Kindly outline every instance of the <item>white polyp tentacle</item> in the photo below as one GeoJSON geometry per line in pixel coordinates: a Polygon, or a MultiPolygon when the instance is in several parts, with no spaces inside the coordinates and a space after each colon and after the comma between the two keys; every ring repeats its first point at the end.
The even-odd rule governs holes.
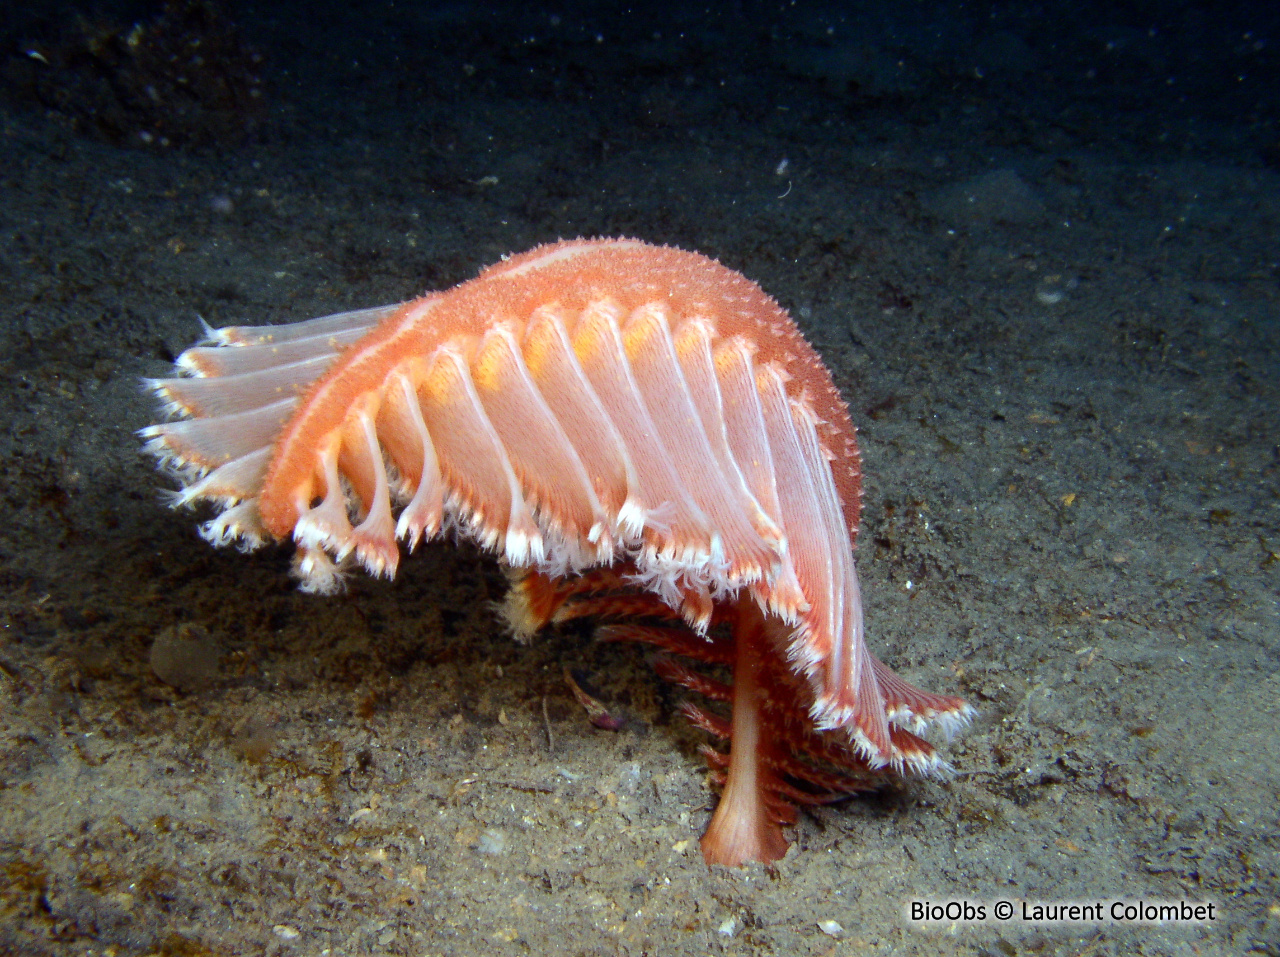
{"type": "Polygon", "coordinates": [[[342,591],[345,575],[340,567],[323,548],[300,544],[294,558],[293,573],[300,581],[299,590],[309,594],[330,595],[342,591]]]}
{"type": "Polygon", "coordinates": [[[319,455],[326,489],[320,504],[305,511],[295,525],[294,538],[300,547],[313,549],[321,548],[332,553],[335,560],[341,562],[354,548],[353,529],[347,516],[347,501],[338,470],[338,456],[339,442],[336,435],[328,440],[319,455]]]}
{"type": "Polygon", "coordinates": [[[423,450],[423,463],[418,485],[410,501],[403,510],[396,525],[395,534],[398,539],[403,539],[411,552],[424,537],[430,539],[439,532],[443,521],[444,493],[436,451],[422,414],[415,387],[407,375],[401,374],[395,377],[396,384],[402,391],[406,405],[423,450]]]}
{"type": "Polygon", "coordinates": [[[466,390],[466,396],[490,442],[500,458],[502,470],[506,480],[510,502],[505,530],[488,526],[483,535],[485,547],[500,551],[508,564],[517,567],[540,563],[545,560],[545,540],[525,499],[522,486],[505,451],[500,436],[488,416],[476,390],[468,361],[457,349],[449,347],[441,350],[439,361],[448,361],[455,365],[458,383],[466,390]]]}
{"type": "Polygon", "coordinates": [[[366,518],[353,530],[356,555],[368,571],[375,576],[385,575],[389,578],[394,577],[398,562],[398,547],[395,535],[396,523],[392,515],[387,473],[373,418],[367,410],[359,412],[359,421],[375,474],[375,488],[366,518]]]}
{"type": "MultiPolygon", "coordinates": [[[[587,538],[589,544],[597,546],[598,562],[608,564],[613,558],[612,540],[601,538],[601,532],[610,520],[578,452],[574,447],[539,389],[527,364],[517,335],[511,323],[503,322],[488,331],[480,350],[482,354],[493,348],[505,351],[509,371],[519,379],[517,389],[522,390],[526,401],[534,406],[531,420],[544,427],[549,426],[553,433],[553,439],[573,471],[573,480],[585,497],[592,516],[587,538]]],[[[555,521],[544,507],[545,503],[534,497],[535,518],[544,535],[553,532],[564,542],[581,538],[581,529],[567,529],[555,521]]],[[[492,418],[491,413],[486,410],[501,445],[503,438],[492,418]]],[[[514,469],[516,459],[512,456],[511,461],[514,469]]]]}
{"type": "Polygon", "coordinates": [[[241,551],[249,552],[262,546],[269,536],[262,526],[258,508],[258,501],[255,497],[227,507],[216,517],[207,521],[200,526],[200,536],[217,548],[235,543],[241,551]]]}

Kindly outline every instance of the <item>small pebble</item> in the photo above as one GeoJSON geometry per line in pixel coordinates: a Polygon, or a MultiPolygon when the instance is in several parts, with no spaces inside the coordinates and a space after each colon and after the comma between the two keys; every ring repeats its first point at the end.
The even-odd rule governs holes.
{"type": "Polygon", "coordinates": [[[480,853],[492,856],[499,856],[504,854],[506,849],[506,838],[504,833],[497,829],[488,829],[480,836],[477,847],[480,853]]]}
{"type": "Polygon", "coordinates": [[[1056,305],[1064,300],[1068,288],[1075,283],[1066,283],[1061,275],[1055,274],[1042,277],[1036,291],[1036,300],[1045,305],[1056,305]]]}
{"type": "Polygon", "coordinates": [[[273,933],[282,939],[287,940],[292,940],[296,939],[300,936],[300,932],[295,928],[288,925],[278,924],[273,926],[273,933]]]}
{"type": "Polygon", "coordinates": [[[717,929],[717,933],[723,936],[731,938],[735,936],[738,931],[739,927],[737,920],[733,917],[729,917],[722,922],[717,929]]]}
{"type": "Polygon", "coordinates": [[[213,685],[219,676],[221,652],[217,642],[199,625],[185,623],[160,631],[156,636],[151,647],[150,658],[151,669],[161,681],[183,692],[196,692],[213,685]]]}
{"type": "Polygon", "coordinates": [[[619,789],[628,794],[635,794],[644,778],[643,772],[639,762],[633,761],[622,765],[618,773],[619,789]]]}
{"type": "Polygon", "coordinates": [[[817,925],[822,932],[833,938],[840,938],[844,933],[844,929],[840,923],[834,920],[819,921],[817,925]]]}

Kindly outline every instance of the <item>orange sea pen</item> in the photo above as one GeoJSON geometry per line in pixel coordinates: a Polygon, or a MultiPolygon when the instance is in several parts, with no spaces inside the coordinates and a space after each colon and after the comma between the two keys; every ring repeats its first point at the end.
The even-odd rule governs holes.
{"type": "Polygon", "coordinates": [[[174,467],[184,483],[175,504],[211,501],[222,509],[201,531],[215,545],[293,539],[303,590],[328,594],[350,566],[392,577],[401,552],[450,528],[498,555],[513,575],[504,618],[523,639],[554,620],[589,615],[609,620],[602,637],[652,644],[675,656],[731,666],[730,687],[666,655],[658,660],[663,677],[731,706],[731,720],[696,705],[685,706],[690,720],[729,743],[728,755],[705,751],[724,791],[702,846],[708,862],[728,864],[780,858],[795,804],[830,800],[873,785],[888,773],[932,773],[944,765],[919,733],[932,722],[949,731],[967,720],[971,710],[959,699],[914,689],[867,650],[853,548],[860,512],[860,462],[849,414],[825,367],[782,308],[745,277],[695,253],[620,238],[549,244],[491,266],[473,281],[411,302],[278,326],[210,329],[210,343],[182,353],[177,377],[149,382],[179,419],[142,430],[149,450],[174,467]]]}

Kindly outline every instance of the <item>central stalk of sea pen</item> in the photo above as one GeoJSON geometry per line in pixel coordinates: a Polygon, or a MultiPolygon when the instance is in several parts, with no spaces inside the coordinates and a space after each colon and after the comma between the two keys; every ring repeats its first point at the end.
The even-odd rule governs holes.
{"type": "Polygon", "coordinates": [[[749,861],[769,862],[781,858],[789,847],[780,826],[770,814],[766,801],[765,782],[772,772],[764,760],[772,744],[766,739],[762,706],[768,693],[761,683],[766,656],[773,653],[766,633],[764,615],[750,596],[738,599],[735,632],[736,655],[734,667],[729,771],[721,799],[701,844],[707,863],[737,866],[749,861]]]}

